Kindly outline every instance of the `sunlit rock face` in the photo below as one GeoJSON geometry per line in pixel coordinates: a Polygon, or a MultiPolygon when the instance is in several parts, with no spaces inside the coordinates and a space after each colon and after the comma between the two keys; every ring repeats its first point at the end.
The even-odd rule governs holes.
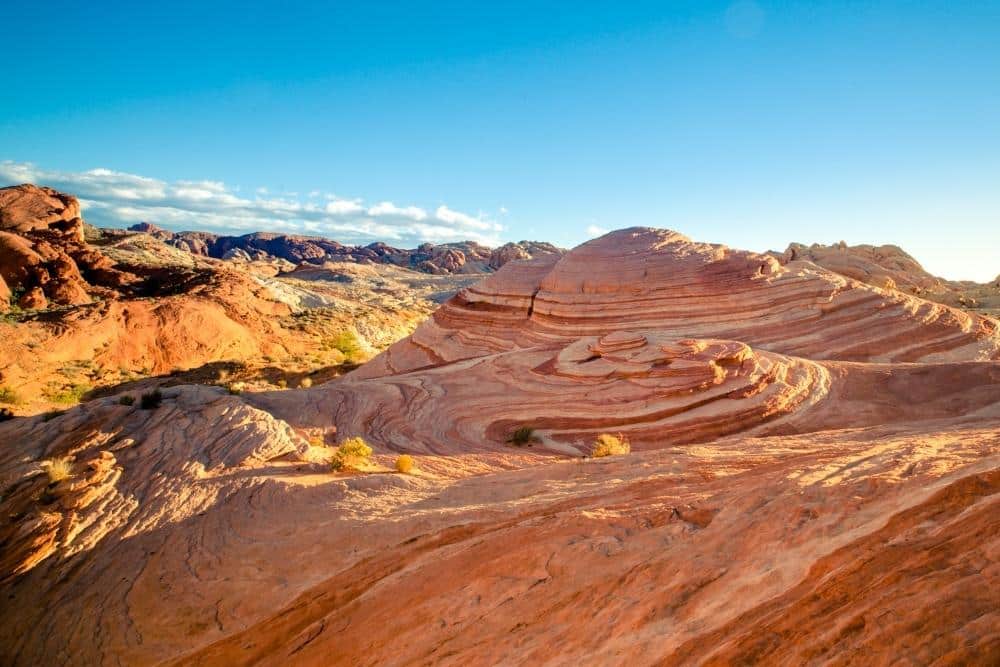
{"type": "Polygon", "coordinates": [[[496,273],[458,292],[413,333],[355,372],[309,389],[230,395],[223,388],[172,387],[155,410],[128,407],[112,396],[83,404],[58,416],[0,423],[0,509],[15,520],[4,527],[0,653],[11,665],[52,663],[217,665],[436,664],[896,664],[996,664],[1000,565],[1000,368],[997,321],[854,280],[811,264],[694,242],[673,232],[641,228],[612,232],[564,255],[509,261],[496,273]],[[373,468],[362,475],[331,472],[329,443],[362,436],[375,449],[373,468]],[[631,454],[592,458],[600,434],[616,434],[631,444],[631,454]],[[72,479],[51,481],[41,462],[68,459],[72,479]],[[396,474],[395,456],[412,454],[417,473],[396,474]],[[530,427],[531,440],[511,443],[512,431],[530,427]]]}
{"type": "Polygon", "coordinates": [[[585,335],[603,335],[616,331],[657,331],[676,337],[739,340],[757,348],[813,359],[856,361],[952,361],[1000,358],[1000,334],[995,320],[890,290],[880,289],[820,268],[811,263],[791,261],[783,266],[771,256],[694,242],[675,232],[643,228],[616,231],[584,244],[561,257],[549,256],[526,262],[514,262],[453,298],[409,338],[392,347],[386,355],[360,372],[367,377],[405,371],[493,352],[547,345],[585,335]]]}
{"type": "MultiPolygon", "coordinates": [[[[640,450],[709,440],[734,433],[794,432],[907,419],[914,409],[936,414],[936,396],[919,405],[886,406],[869,397],[870,387],[883,385],[884,374],[895,379],[884,391],[889,394],[919,375],[911,365],[893,367],[893,362],[935,362],[921,372],[943,396],[968,389],[948,363],[996,359],[1000,341],[995,320],[859,283],[809,264],[781,264],[772,257],[694,242],[668,230],[624,229],[580,246],[563,256],[515,262],[459,293],[414,332],[338,384],[327,387],[309,423],[332,419],[341,432],[363,434],[390,450],[450,453],[502,450],[512,429],[530,424],[542,449],[575,454],[587,454],[598,432],[621,432],[640,450]]],[[[973,382],[994,383],[985,368],[964,371],[973,382]]],[[[274,402],[268,406],[301,419],[303,411],[274,402]]]]}

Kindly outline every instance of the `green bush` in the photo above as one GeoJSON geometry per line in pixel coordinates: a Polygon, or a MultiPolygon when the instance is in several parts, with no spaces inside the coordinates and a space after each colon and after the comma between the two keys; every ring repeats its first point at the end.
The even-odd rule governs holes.
{"type": "Polygon", "coordinates": [[[332,347],[340,352],[344,357],[345,362],[350,363],[356,363],[360,361],[362,356],[363,351],[361,345],[353,331],[347,330],[340,333],[332,342],[332,347]]]}
{"type": "Polygon", "coordinates": [[[69,387],[56,392],[47,394],[47,396],[52,402],[69,405],[79,403],[88,391],[92,390],[90,386],[85,384],[74,384],[69,387]]]}
{"type": "Polygon", "coordinates": [[[161,406],[163,398],[162,392],[158,389],[142,394],[140,400],[140,408],[146,410],[154,410],[161,406]]]}
{"type": "Polygon", "coordinates": [[[133,405],[135,400],[134,396],[127,394],[120,396],[118,402],[122,406],[129,406],[133,405]]]}
{"type": "Polygon", "coordinates": [[[15,390],[5,386],[0,386],[0,403],[15,405],[21,403],[21,398],[15,390]]]}

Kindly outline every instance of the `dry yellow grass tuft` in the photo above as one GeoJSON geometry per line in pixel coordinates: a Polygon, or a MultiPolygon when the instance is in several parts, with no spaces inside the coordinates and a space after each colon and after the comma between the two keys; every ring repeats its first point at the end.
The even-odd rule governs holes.
{"type": "Polygon", "coordinates": [[[398,457],[395,463],[396,470],[401,473],[405,474],[409,474],[412,470],[414,466],[414,461],[412,456],[405,454],[398,457]]]}
{"type": "Polygon", "coordinates": [[[46,460],[41,463],[42,467],[45,471],[49,479],[50,484],[55,484],[65,479],[69,478],[72,474],[72,464],[68,458],[58,458],[46,460]]]}
{"type": "Polygon", "coordinates": [[[616,435],[606,434],[600,434],[597,438],[593,449],[591,453],[592,458],[620,455],[624,455],[630,453],[630,445],[627,439],[621,434],[616,435]]]}

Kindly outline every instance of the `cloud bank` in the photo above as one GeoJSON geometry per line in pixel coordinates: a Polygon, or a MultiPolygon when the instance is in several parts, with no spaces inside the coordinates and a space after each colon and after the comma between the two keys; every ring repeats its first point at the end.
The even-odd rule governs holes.
{"type": "Polygon", "coordinates": [[[425,241],[438,242],[473,240],[488,245],[499,245],[503,226],[482,214],[472,215],[441,205],[431,211],[412,205],[398,206],[390,200],[367,204],[360,199],[351,199],[313,190],[304,199],[293,195],[274,196],[265,188],[257,188],[252,198],[241,196],[237,190],[217,181],[177,181],[172,183],[153,178],[101,168],[80,172],[61,172],[42,169],[30,163],[2,161],[0,165],[0,185],[31,183],[49,186],[79,198],[87,221],[97,226],[120,227],[146,221],[173,230],[206,230],[218,233],[241,234],[256,231],[267,231],[326,236],[349,243],[362,243],[378,240],[411,247],[425,241]]]}

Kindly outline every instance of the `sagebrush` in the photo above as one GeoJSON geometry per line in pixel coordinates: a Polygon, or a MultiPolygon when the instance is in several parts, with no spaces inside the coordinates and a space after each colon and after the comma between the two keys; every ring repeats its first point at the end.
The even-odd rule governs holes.
{"type": "Polygon", "coordinates": [[[352,437],[342,442],[337,448],[331,462],[331,466],[334,471],[349,470],[357,470],[369,464],[373,449],[360,437],[352,437]]]}

